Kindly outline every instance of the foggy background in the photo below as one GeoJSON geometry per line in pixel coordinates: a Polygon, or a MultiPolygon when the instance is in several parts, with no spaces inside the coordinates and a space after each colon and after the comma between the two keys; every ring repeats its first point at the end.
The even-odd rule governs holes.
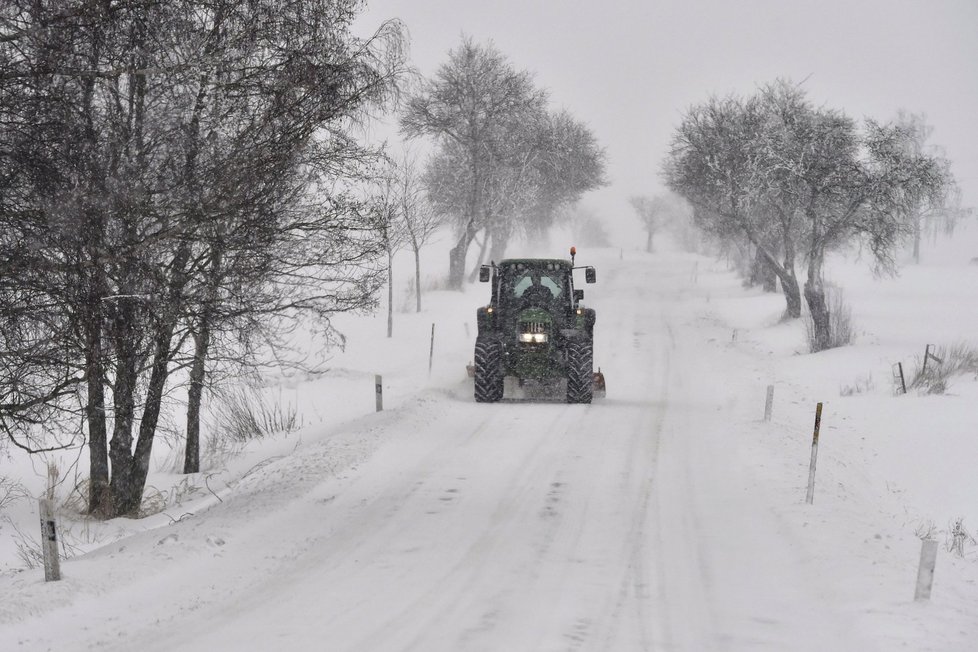
{"type": "Polygon", "coordinates": [[[630,195],[663,192],[658,170],[682,111],[714,94],[749,94],[760,85],[781,77],[802,83],[813,103],[839,109],[856,119],[892,120],[899,109],[925,114],[934,131],[928,143],[944,148],[961,189],[963,206],[978,206],[978,155],[975,151],[978,115],[978,3],[973,0],[908,1],[882,0],[791,2],[772,0],[669,2],[642,0],[496,0],[489,2],[446,0],[370,0],[360,22],[365,34],[390,17],[402,20],[410,33],[410,58],[422,75],[431,76],[466,34],[480,44],[491,40],[516,68],[534,73],[537,86],[549,90],[553,106],[567,108],[578,119],[589,125],[606,151],[608,186],[586,195],[581,203],[599,213],[617,237],[638,237],[640,226],[626,200],[630,195]]]}

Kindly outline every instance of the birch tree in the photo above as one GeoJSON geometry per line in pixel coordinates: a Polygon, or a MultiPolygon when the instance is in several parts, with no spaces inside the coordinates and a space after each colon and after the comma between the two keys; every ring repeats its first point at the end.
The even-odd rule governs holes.
{"type": "Polygon", "coordinates": [[[411,248],[414,260],[415,278],[416,312],[422,312],[421,250],[444,224],[443,218],[434,210],[425,193],[417,160],[409,151],[404,153],[398,168],[398,192],[400,204],[400,215],[408,243],[411,248]]]}
{"type": "MultiPolygon", "coordinates": [[[[370,154],[349,137],[349,125],[370,104],[388,100],[401,64],[399,27],[391,23],[366,42],[352,37],[349,30],[360,4],[354,0],[122,2],[62,3],[15,0],[0,15],[0,96],[4,139],[12,148],[0,163],[18,191],[1,201],[17,204],[18,211],[0,213],[0,233],[13,229],[31,244],[24,252],[0,242],[18,273],[4,276],[0,310],[17,312],[34,330],[5,331],[23,340],[42,330],[67,334],[57,355],[38,356],[38,346],[14,348],[5,356],[0,421],[8,433],[25,433],[40,406],[71,415],[69,391],[81,396],[91,475],[90,512],[106,516],[138,513],[165,393],[178,360],[192,350],[188,435],[196,439],[204,372],[218,334],[241,333],[304,313],[319,316],[371,302],[377,276],[377,236],[354,193],[345,190],[370,154]],[[29,393],[17,389],[28,376],[34,385],[29,393]]],[[[196,442],[190,441],[186,469],[194,469],[196,442]]]]}

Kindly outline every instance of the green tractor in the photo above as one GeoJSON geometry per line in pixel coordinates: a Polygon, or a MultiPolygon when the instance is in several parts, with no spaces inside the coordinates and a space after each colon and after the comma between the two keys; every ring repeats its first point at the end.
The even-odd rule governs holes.
{"type": "MultiPolygon", "coordinates": [[[[593,331],[596,315],[594,310],[580,305],[585,291],[574,289],[573,274],[576,251],[572,246],[570,261],[563,259],[507,259],[498,264],[483,265],[480,270],[480,282],[491,282],[491,302],[477,310],[478,333],[474,353],[474,397],[477,402],[497,402],[503,398],[507,378],[522,388],[526,385],[552,390],[566,383],[565,399],[569,403],[591,403],[592,397],[604,395],[604,376],[593,371],[593,331]]],[[[595,268],[583,267],[587,284],[596,282],[595,268]]]]}

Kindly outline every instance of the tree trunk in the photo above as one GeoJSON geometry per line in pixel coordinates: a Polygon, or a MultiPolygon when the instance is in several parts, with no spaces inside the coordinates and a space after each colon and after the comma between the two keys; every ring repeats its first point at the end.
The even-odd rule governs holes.
{"type": "Polygon", "coordinates": [[[831,337],[830,316],[828,311],[821,272],[823,261],[824,253],[818,252],[813,254],[809,262],[808,275],[804,288],[805,299],[809,308],[813,328],[811,345],[813,353],[829,349],[831,344],[831,337]]]}
{"type": "MultiPolygon", "coordinates": [[[[87,390],[86,415],[88,423],[90,458],[90,483],[89,514],[107,517],[113,509],[110,485],[105,399],[105,369],[102,350],[103,338],[103,299],[107,294],[102,252],[105,245],[105,223],[102,211],[90,208],[81,215],[85,227],[84,244],[79,252],[80,272],[84,276],[85,265],[89,265],[92,272],[87,293],[87,306],[83,306],[86,331],[86,370],[87,390]]],[[[94,126],[94,100],[95,76],[89,76],[83,80],[81,113],[84,126],[84,151],[78,163],[90,190],[104,190],[94,153],[98,149],[99,139],[94,126]]],[[[91,48],[87,62],[92,70],[100,66],[98,44],[101,37],[97,24],[91,35],[91,48]]]]}
{"type": "MultiPolygon", "coordinates": [[[[489,259],[492,261],[499,261],[504,258],[510,234],[507,230],[500,229],[492,232],[491,245],[489,251],[489,259]]],[[[489,238],[489,234],[487,230],[487,241],[489,238]]]]}
{"type": "Polygon", "coordinates": [[[174,327],[173,322],[159,325],[155,341],[152,369],[147,391],[135,449],[126,485],[119,488],[120,492],[115,494],[115,516],[136,516],[140,507],[149,467],[153,441],[161,409],[162,398],[168,375],[168,366],[171,354],[170,346],[174,327]]]}
{"type": "Polygon", "coordinates": [[[466,253],[468,245],[467,238],[463,235],[455,246],[450,250],[449,259],[449,269],[448,288],[454,290],[461,290],[463,284],[466,253]]]}
{"type": "Polygon", "coordinates": [[[452,248],[450,252],[449,278],[448,283],[449,289],[456,290],[462,290],[465,277],[465,267],[467,252],[470,244],[475,235],[475,232],[470,222],[466,229],[460,237],[455,247],[452,248]]]}
{"type": "Polygon", "coordinates": [[[756,248],[752,262],[749,280],[751,285],[761,285],[765,292],[777,292],[777,275],[776,271],[767,259],[760,248],[756,248]]]}
{"type": "Polygon", "coordinates": [[[210,336],[210,327],[209,320],[205,315],[201,320],[198,330],[194,335],[194,355],[189,377],[185,455],[183,474],[199,473],[200,469],[200,414],[210,336]]]}
{"type": "Polygon", "coordinates": [[[793,245],[785,243],[784,263],[779,263],[772,252],[766,247],[755,242],[758,252],[763,254],[770,268],[781,282],[786,303],[785,318],[799,318],[801,314],[801,299],[799,287],[795,273],[794,264],[794,254],[793,245]]]}
{"type": "Polygon", "coordinates": [[[915,264],[920,264],[920,251],[922,230],[921,219],[918,215],[913,221],[913,259],[915,264]]]}
{"type": "Polygon", "coordinates": [[[101,347],[101,327],[100,312],[95,305],[92,311],[86,340],[86,373],[87,389],[86,416],[88,424],[88,443],[90,455],[89,503],[88,510],[90,514],[98,516],[108,516],[112,510],[112,505],[109,476],[106,417],[105,410],[104,375],[101,347]]]}
{"type": "Polygon", "coordinates": [[[184,474],[200,472],[200,413],[212,325],[212,321],[219,299],[220,286],[224,276],[223,266],[225,229],[223,224],[219,222],[215,224],[215,240],[211,247],[208,267],[206,275],[206,290],[197,330],[194,334],[194,356],[189,375],[186,439],[185,447],[184,474]]]}
{"type": "MultiPolygon", "coordinates": [[[[189,380],[184,465],[183,474],[200,472],[200,414],[212,324],[211,320],[218,297],[219,286],[223,277],[222,265],[224,249],[223,241],[224,225],[219,220],[213,223],[216,237],[210,249],[209,266],[206,279],[207,286],[197,331],[194,335],[194,355],[189,374],[189,380]]],[[[189,125],[189,146],[184,163],[184,182],[193,192],[194,198],[190,212],[196,225],[204,222],[200,213],[200,184],[197,174],[197,159],[201,149],[200,128],[200,118],[208,96],[210,75],[201,73],[194,108],[189,125]]],[[[224,16],[223,8],[219,6],[216,12],[212,35],[214,39],[208,49],[218,47],[218,37],[224,16]]],[[[176,285],[171,283],[171,295],[176,285]]],[[[180,252],[174,259],[179,260],[180,252]]],[[[140,437],[142,441],[142,422],[140,437]]]]}
{"type": "Polygon", "coordinates": [[[811,317],[813,331],[811,345],[813,353],[829,349],[831,339],[829,315],[825,299],[824,288],[821,283],[814,283],[806,281],[804,291],[811,317]]]}
{"type": "MultiPolygon", "coordinates": [[[[124,324],[118,324],[116,351],[117,356],[115,381],[113,385],[113,395],[114,413],[113,434],[110,444],[111,478],[111,492],[114,497],[124,494],[129,484],[132,462],[132,436],[135,408],[135,398],[138,374],[137,354],[130,323],[127,328],[124,324]]],[[[118,306],[125,313],[119,317],[119,322],[126,322],[131,311],[127,311],[125,306],[118,306]]],[[[116,301],[123,302],[132,300],[121,298],[116,301]]]]}
{"type": "Polygon", "coordinates": [[[752,287],[761,283],[762,277],[762,272],[766,259],[763,252],[759,247],[755,247],[753,256],[751,260],[747,281],[748,285],[752,287]]]}
{"type": "Polygon", "coordinates": [[[783,260],[783,267],[785,274],[778,273],[778,277],[782,283],[782,289],[786,302],[786,317],[792,319],[801,318],[801,295],[795,269],[795,245],[787,231],[782,236],[783,260]]]}
{"type": "Polygon", "coordinates": [[[163,303],[156,308],[161,316],[155,328],[151,372],[139,426],[138,436],[126,487],[120,487],[121,494],[115,494],[115,515],[136,515],[140,507],[149,467],[153,443],[161,409],[162,397],[169,374],[169,364],[172,353],[171,346],[176,323],[183,308],[182,296],[187,280],[186,267],[192,253],[190,239],[186,237],[181,243],[174,256],[171,266],[171,276],[163,303]]]}
{"type": "Polygon", "coordinates": [[[416,312],[420,313],[422,309],[421,298],[421,284],[420,261],[420,251],[416,241],[413,241],[413,250],[415,261],[415,274],[416,296],[416,312]]]}
{"type": "Polygon", "coordinates": [[[487,232],[481,244],[475,267],[473,269],[468,278],[469,283],[474,283],[478,277],[480,266],[485,263],[485,256],[489,240],[489,236],[487,232]]]}
{"type": "Polygon", "coordinates": [[[778,278],[781,280],[782,290],[786,303],[785,317],[792,319],[800,318],[801,314],[801,294],[797,279],[793,273],[789,274],[778,274],[778,278]]]}
{"type": "Polygon", "coordinates": [[[387,337],[392,339],[393,327],[393,253],[389,247],[388,249],[388,263],[387,268],[388,284],[387,337]]]}

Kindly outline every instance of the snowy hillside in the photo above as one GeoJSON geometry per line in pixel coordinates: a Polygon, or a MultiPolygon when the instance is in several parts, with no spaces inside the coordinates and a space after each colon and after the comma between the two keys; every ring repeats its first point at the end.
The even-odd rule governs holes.
{"type": "MultiPolygon", "coordinates": [[[[63,535],[80,554],[62,563],[63,581],[44,584],[42,569],[19,570],[21,553],[37,526],[36,501],[23,499],[5,505],[0,530],[0,650],[565,650],[978,650],[978,545],[961,536],[963,556],[950,551],[957,519],[972,535],[978,527],[977,382],[973,373],[952,378],[944,395],[894,395],[891,367],[901,361],[908,374],[927,344],[977,343],[978,234],[966,230],[895,279],[874,279],[858,261],[833,260],[827,276],[846,290],[857,337],[852,346],[809,356],[802,323],[780,323],[783,299],[744,288],[722,260],[667,249],[648,254],[630,250],[580,251],[577,263],[597,266],[598,284],[586,286],[585,303],[596,309],[595,360],[608,378],[608,397],[589,406],[554,403],[475,404],[465,370],[475,337],[475,307],[486,300],[485,286],[470,286],[465,293],[428,292],[425,312],[395,314],[395,338],[387,340],[384,316],[342,319],[349,343],[321,378],[281,377],[270,381],[266,395],[296,408],[303,427],[287,435],[251,442],[206,472],[189,478],[169,473],[174,453],[161,445],[151,481],[167,507],[149,519],[88,523],[64,508],[63,535]],[[941,543],[931,601],[913,601],[921,533],[941,543]],[[813,505],[805,503],[815,406],[824,403],[813,505]],[[374,413],[374,374],[383,374],[385,411],[374,413]],[[775,386],[772,419],[763,420],[766,386],[775,386]],[[432,323],[435,327],[434,360],[429,376],[428,359],[432,323]]],[[[34,495],[42,492],[44,471],[12,452],[0,476],[17,479],[34,495]]],[[[70,504],[66,482],[58,499],[70,504]]]]}

